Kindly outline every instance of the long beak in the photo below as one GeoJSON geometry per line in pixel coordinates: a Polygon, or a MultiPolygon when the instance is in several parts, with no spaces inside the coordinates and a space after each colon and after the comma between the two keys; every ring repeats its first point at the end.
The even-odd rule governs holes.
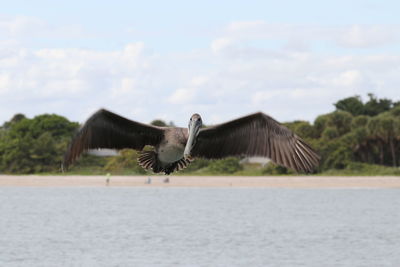
{"type": "Polygon", "coordinates": [[[197,133],[199,129],[199,125],[194,121],[191,121],[190,123],[188,140],[184,151],[184,158],[187,159],[191,159],[191,150],[194,145],[195,140],[197,133]]]}

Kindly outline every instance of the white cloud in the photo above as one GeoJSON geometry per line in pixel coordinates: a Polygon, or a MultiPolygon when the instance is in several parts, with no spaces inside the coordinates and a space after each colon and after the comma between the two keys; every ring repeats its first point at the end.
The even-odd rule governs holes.
{"type": "Polygon", "coordinates": [[[112,92],[113,96],[119,97],[121,96],[128,95],[134,92],[135,91],[136,83],[135,79],[134,79],[127,77],[120,80],[119,79],[118,85],[112,89],[112,92]]]}
{"type": "Polygon", "coordinates": [[[3,94],[4,94],[8,92],[10,87],[10,79],[9,74],[0,74],[0,97],[2,93],[3,94]]]}
{"type": "Polygon", "coordinates": [[[339,74],[337,78],[333,79],[332,84],[334,85],[346,87],[355,87],[362,83],[363,79],[362,74],[357,70],[349,70],[339,74]]]}
{"type": "Polygon", "coordinates": [[[285,41],[286,45],[282,48],[286,48],[303,51],[310,49],[308,43],[319,41],[327,42],[334,46],[349,48],[375,48],[390,44],[394,45],[400,41],[400,25],[362,25],[356,24],[352,25],[338,26],[305,25],[276,23],[267,23],[266,21],[259,20],[255,21],[238,21],[230,23],[226,28],[223,35],[213,41],[211,46],[214,52],[216,51],[220,52],[227,48],[231,49],[233,44],[240,44],[243,46],[251,46],[253,41],[263,41],[277,42],[285,41]]]}
{"type": "Polygon", "coordinates": [[[144,48],[144,43],[142,42],[139,42],[135,43],[131,43],[125,46],[124,51],[124,55],[130,57],[134,58],[138,57],[143,50],[144,48]]]}
{"type": "Polygon", "coordinates": [[[34,17],[22,16],[11,17],[1,16],[0,19],[0,33],[5,37],[20,37],[26,35],[31,35],[35,32],[41,31],[46,28],[46,23],[42,20],[38,18],[34,17]]]}
{"type": "Polygon", "coordinates": [[[205,76],[196,76],[191,79],[191,84],[196,87],[205,85],[208,82],[209,78],[205,76]]]}
{"type": "MultiPolygon", "coordinates": [[[[178,125],[185,125],[191,114],[197,112],[201,114],[205,124],[217,123],[257,111],[266,112],[280,121],[299,119],[313,120],[315,115],[333,110],[332,102],[355,94],[364,95],[370,91],[382,97],[398,98],[400,57],[398,53],[379,49],[358,53],[330,51],[326,53],[313,50],[313,41],[327,41],[332,47],[337,44],[350,47],[378,46],[393,41],[385,34],[379,37],[381,41],[373,43],[374,37],[378,35],[379,30],[366,30],[369,26],[326,27],[271,24],[262,21],[232,22],[207,46],[191,51],[169,53],[151,50],[144,42],[129,43],[119,49],[105,50],[70,48],[32,48],[17,38],[27,26],[21,22],[16,23],[25,25],[8,32],[7,40],[0,42],[0,121],[9,120],[17,111],[31,116],[47,112],[57,113],[82,122],[98,108],[103,107],[139,121],[149,122],[155,118],[162,118],[168,121],[172,120],[178,125]],[[276,44],[272,45],[264,40],[281,40],[276,44]],[[353,38],[348,37],[349,44],[343,41],[347,33],[353,38]]],[[[47,23],[38,23],[37,27],[48,27],[47,23]]],[[[0,24],[0,31],[4,31],[4,23],[0,24]]]]}
{"type": "Polygon", "coordinates": [[[180,89],[175,90],[169,98],[168,96],[168,102],[174,104],[189,104],[194,98],[196,94],[196,89],[194,88],[178,88],[180,89]]]}
{"type": "Polygon", "coordinates": [[[228,30],[233,32],[240,31],[249,31],[256,29],[263,29],[267,24],[265,21],[261,20],[257,20],[255,21],[237,21],[231,22],[228,26],[228,30]]]}
{"type": "MultiPolygon", "coordinates": [[[[28,49],[21,47],[10,49],[6,47],[0,47],[0,63],[4,71],[0,76],[0,94],[4,97],[0,99],[2,106],[11,106],[17,112],[37,113],[48,112],[47,108],[54,103],[58,103],[52,112],[68,114],[74,119],[83,120],[82,113],[92,113],[83,111],[88,107],[92,110],[115,103],[116,107],[127,98],[131,97],[139,85],[144,91],[146,87],[136,82],[136,76],[145,74],[148,59],[141,58],[144,48],[144,44],[139,42],[126,45],[123,49],[115,51],[99,51],[84,49],[28,49]]],[[[3,113],[1,119],[5,120],[12,115],[3,113]]]]}
{"type": "Polygon", "coordinates": [[[362,48],[374,47],[388,44],[393,43],[399,40],[400,27],[391,25],[390,26],[376,25],[353,25],[343,29],[338,35],[336,39],[339,45],[347,47],[362,48]]]}
{"type": "Polygon", "coordinates": [[[266,101],[271,100],[276,96],[284,94],[284,92],[280,90],[267,90],[263,91],[257,91],[252,95],[251,99],[253,104],[258,105],[259,105],[265,102],[266,101]]]}
{"type": "Polygon", "coordinates": [[[226,48],[230,46],[233,42],[231,39],[225,37],[223,38],[219,38],[211,42],[211,48],[214,53],[217,53],[226,48]]]}
{"type": "Polygon", "coordinates": [[[89,35],[84,32],[83,28],[79,25],[75,25],[72,23],[66,26],[59,26],[53,25],[39,18],[30,16],[15,16],[15,17],[0,15],[0,35],[3,40],[15,40],[21,43],[29,43],[33,39],[45,37],[46,38],[66,39],[73,38],[86,37],[89,35]]]}

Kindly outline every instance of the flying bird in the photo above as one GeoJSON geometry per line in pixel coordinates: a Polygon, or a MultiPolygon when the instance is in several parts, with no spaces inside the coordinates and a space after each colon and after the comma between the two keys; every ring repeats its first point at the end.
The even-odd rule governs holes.
{"type": "Polygon", "coordinates": [[[163,172],[167,175],[187,167],[194,158],[219,159],[230,156],[245,156],[250,157],[255,156],[266,157],[278,164],[299,172],[310,173],[318,166],[320,158],[316,152],[298,136],[268,115],[260,112],[252,114],[214,126],[202,128],[202,117],[198,114],[192,114],[187,128],[175,127],[159,127],[130,120],[104,109],[100,109],[88,119],[74,137],[65,155],[63,164],[66,168],[78,158],[81,153],[89,149],[98,149],[102,148],[119,149],[129,148],[141,151],[137,161],[143,168],[158,173],[163,172]],[[147,145],[155,147],[152,151],[142,150],[147,145]]]}

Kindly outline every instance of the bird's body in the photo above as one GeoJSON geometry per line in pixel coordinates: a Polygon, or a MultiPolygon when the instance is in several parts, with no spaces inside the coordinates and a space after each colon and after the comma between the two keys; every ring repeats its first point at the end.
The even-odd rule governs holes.
{"type": "Polygon", "coordinates": [[[163,166],[177,161],[183,158],[184,154],[184,145],[178,144],[174,144],[164,143],[166,144],[161,144],[156,151],[158,155],[158,158],[163,166]]]}
{"type": "MultiPolygon", "coordinates": [[[[163,171],[167,174],[175,170],[179,170],[187,166],[191,161],[184,161],[184,151],[188,138],[188,133],[187,129],[174,127],[174,128],[165,128],[165,134],[162,140],[159,145],[155,147],[154,152],[155,159],[151,168],[154,172],[158,170],[163,171]],[[182,162],[183,166],[175,166],[177,162],[182,162]]],[[[142,162],[142,157],[139,157],[139,164],[149,170],[142,162]]]]}
{"type": "Polygon", "coordinates": [[[177,161],[183,158],[185,146],[187,142],[188,138],[188,133],[187,129],[183,128],[167,128],[165,131],[165,135],[159,146],[155,148],[155,150],[159,156],[159,160],[164,164],[172,163],[177,161]]]}
{"type": "Polygon", "coordinates": [[[288,129],[270,117],[262,113],[256,113],[212,127],[202,128],[202,121],[200,115],[194,114],[190,119],[188,129],[179,127],[160,127],[139,123],[122,117],[107,110],[101,109],[89,118],[73,139],[64,159],[64,163],[66,167],[74,161],[85,150],[97,148],[109,148],[118,149],[129,148],[141,151],[138,161],[142,167],[157,173],[162,172],[168,174],[185,168],[194,158],[199,157],[211,159],[217,159],[229,156],[258,156],[267,157],[278,164],[303,172],[312,172],[319,162],[319,155],[300,138],[288,129]],[[147,145],[154,146],[154,151],[142,150],[147,145]]]}

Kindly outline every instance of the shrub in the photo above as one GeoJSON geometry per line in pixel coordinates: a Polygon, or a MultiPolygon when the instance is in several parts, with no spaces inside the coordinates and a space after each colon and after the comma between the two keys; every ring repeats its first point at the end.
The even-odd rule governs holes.
{"type": "Polygon", "coordinates": [[[139,153],[137,151],[130,149],[122,149],[117,157],[113,157],[109,160],[104,168],[104,170],[108,172],[119,173],[123,173],[128,171],[133,173],[142,174],[146,173],[146,171],[139,165],[137,161],[138,155],[139,153]]]}
{"type": "Polygon", "coordinates": [[[239,160],[238,158],[233,157],[229,157],[224,159],[212,161],[208,168],[211,173],[222,173],[231,174],[239,171],[243,169],[242,165],[240,165],[239,160]]]}
{"type": "Polygon", "coordinates": [[[263,175],[281,175],[292,174],[295,173],[291,170],[279,165],[277,165],[271,162],[270,162],[264,167],[263,167],[261,171],[263,175]]]}

